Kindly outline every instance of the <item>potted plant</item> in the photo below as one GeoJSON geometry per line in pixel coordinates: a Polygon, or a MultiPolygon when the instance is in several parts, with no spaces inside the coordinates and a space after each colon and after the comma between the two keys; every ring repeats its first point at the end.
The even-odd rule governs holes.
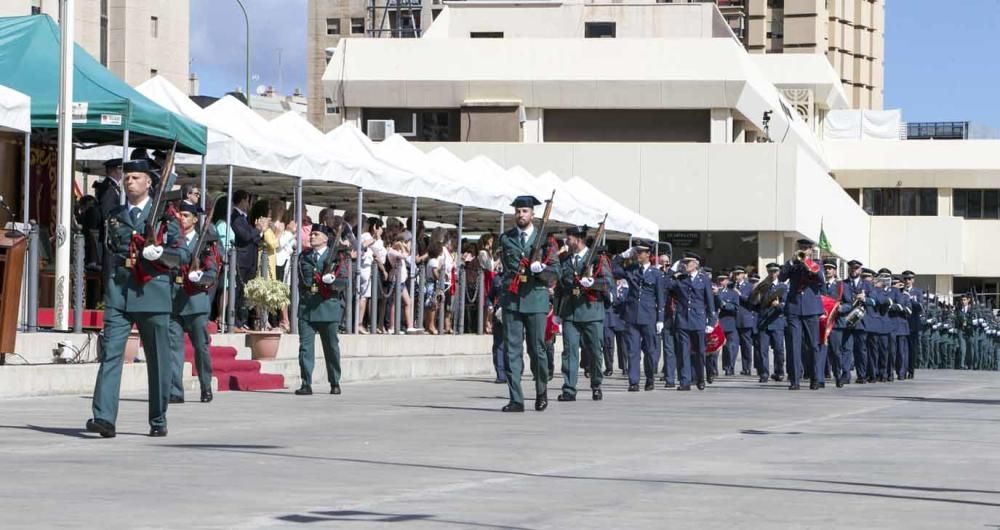
{"type": "MultiPolygon", "coordinates": [[[[290,291],[288,285],[278,280],[259,277],[253,279],[246,284],[244,293],[247,304],[257,308],[258,329],[263,329],[267,313],[279,311],[290,303],[290,291]]],[[[260,331],[247,334],[247,344],[251,349],[252,358],[256,360],[263,359],[274,359],[277,354],[281,334],[280,330],[276,331],[260,331]]]]}

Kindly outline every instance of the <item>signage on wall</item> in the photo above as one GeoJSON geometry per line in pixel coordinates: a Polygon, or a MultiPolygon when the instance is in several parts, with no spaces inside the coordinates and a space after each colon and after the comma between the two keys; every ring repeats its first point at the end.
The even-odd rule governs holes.
{"type": "Polygon", "coordinates": [[[665,241],[671,243],[674,248],[696,248],[700,247],[700,232],[664,232],[662,238],[665,241]]]}

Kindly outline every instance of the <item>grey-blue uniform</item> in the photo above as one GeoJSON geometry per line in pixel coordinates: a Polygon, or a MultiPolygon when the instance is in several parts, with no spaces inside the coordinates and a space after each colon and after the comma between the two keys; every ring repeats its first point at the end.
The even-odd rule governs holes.
{"type": "MultiPolygon", "coordinates": [[[[184,401],[183,376],[184,352],[185,352],[184,333],[188,334],[194,353],[194,362],[199,381],[202,402],[212,401],[211,383],[212,375],[212,366],[209,350],[207,327],[211,306],[210,292],[216,281],[218,274],[218,261],[214,245],[215,237],[214,230],[209,226],[206,236],[207,241],[198,258],[197,271],[191,268],[189,263],[182,264],[173,281],[174,301],[170,324],[171,348],[175,357],[172,381],[171,400],[184,401]],[[192,274],[197,277],[197,281],[191,281],[192,274]]],[[[190,231],[181,238],[181,242],[192,256],[198,251],[199,237],[193,226],[190,231]]],[[[182,203],[179,210],[197,216],[202,210],[195,205],[182,203]]]]}
{"type": "Polygon", "coordinates": [[[616,279],[625,279],[629,288],[624,303],[622,316],[627,326],[626,347],[629,358],[629,375],[630,391],[636,390],[639,381],[640,351],[647,357],[647,361],[642,363],[646,378],[646,390],[651,390],[654,383],[659,354],[656,338],[656,324],[663,322],[665,301],[662,286],[662,272],[650,263],[641,266],[638,262],[625,264],[625,259],[632,256],[630,252],[650,254],[650,245],[643,243],[613,258],[613,274],[616,279]]]}
{"type": "Polygon", "coordinates": [[[874,311],[875,299],[873,292],[874,288],[868,279],[871,275],[871,271],[863,267],[863,263],[852,259],[848,264],[850,272],[849,278],[844,281],[844,290],[841,302],[850,305],[852,310],[856,307],[865,309],[865,317],[846,327],[843,335],[842,348],[847,359],[853,366],[858,383],[863,384],[868,380],[869,376],[873,377],[874,369],[869,367],[868,358],[867,324],[871,321],[868,314],[874,311]],[[864,293],[864,302],[859,299],[860,293],[864,293]]]}
{"type": "Polygon", "coordinates": [[[882,381],[887,380],[889,373],[889,361],[891,350],[890,339],[893,325],[888,311],[893,302],[891,291],[891,272],[884,268],[879,270],[879,275],[872,292],[875,303],[874,310],[866,314],[866,329],[868,333],[868,343],[869,353],[868,358],[869,366],[874,368],[873,373],[869,375],[869,382],[882,381]]]}
{"type": "Polygon", "coordinates": [[[628,327],[623,318],[624,307],[624,303],[628,296],[628,284],[623,280],[616,283],[612,295],[611,312],[609,318],[609,325],[614,333],[618,362],[623,375],[628,374],[628,360],[627,341],[628,327]]]}
{"type": "MultiPolygon", "coordinates": [[[[504,349],[504,335],[502,321],[495,312],[495,309],[499,307],[499,300],[502,287],[502,275],[498,274],[492,278],[490,286],[490,294],[488,300],[489,306],[494,309],[492,326],[493,336],[493,343],[492,347],[494,367],[496,374],[495,384],[506,384],[506,366],[508,361],[506,353],[504,349]]],[[[502,310],[500,314],[502,317],[502,310]]]]}
{"type": "MultiPolygon", "coordinates": [[[[812,385],[823,384],[825,372],[825,362],[819,351],[819,317],[823,312],[820,293],[823,282],[818,265],[809,266],[806,261],[797,259],[788,262],[783,266],[779,274],[779,280],[788,282],[788,292],[785,304],[785,310],[790,330],[791,343],[789,350],[789,370],[790,389],[798,389],[802,370],[802,353],[804,348],[812,352],[813,364],[812,385]]],[[[814,243],[804,238],[797,242],[801,250],[811,248],[814,243]]]]}
{"type": "Polygon", "coordinates": [[[909,316],[908,357],[908,361],[905,367],[905,374],[907,378],[913,378],[920,351],[921,334],[923,326],[924,315],[922,302],[924,298],[924,294],[922,290],[912,286],[912,282],[916,275],[911,271],[907,270],[902,273],[902,277],[906,285],[904,287],[903,292],[908,294],[912,301],[911,312],[909,316]]]}
{"type": "Polygon", "coordinates": [[[663,366],[662,372],[666,388],[672,388],[676,386],[677,369],[676,364],[677,322],[674,300],[670,295],[674,282],[673,273],[667,268],[663,268],[662,286],[664,293],[664,326],[660,337],[663,366]]]}
{"type": "MultiPolygon", "coordinates": [[[[121,375],[125,345],[133,325],[137,326],[144,347],[149,390],[148,417],[152,436],[166,436],[166,413],[171,380],[171,365],[169,324],[172,307],[171,269],[190,259],[187,250],[178,244],[180,232],[176,220],[168,216],[155,220],[162,235],[161,254],[154,262],[142,255],[147,251],[133,237],[141,234],[149,217],[158,213],[153,211],[153,200],[148,195],[112,209],[106,221],[106,244],[113,270],[109,271],[104,298],[105,306],[102,348],[92,405],[93,418],[87,422],[87,430],[108,438],[114,436],[119,403],[121,375]]],[[[146,174],[152,180],[155,174],[147,160],[135,160],[124,163],[125,182],[137,174],[146,174]]]]}
{"type": "Polygon", "coordinates": [[[890,381],[894,374],[899,379],[905,379],[909,362],[909,319],[912,314],[914,302],[909,292],[903,292],[903,283],[901,277],[894,277],[894,285],[891,291],[894,302],[890,314],[893,323],[891,339],[893,346],[893,356],[890,360],[892,364],[892,370],[889,375],[890,381]]]}
{"type": "Polygon", "coordinates": [[[344,298],[347,285],[346,259],[342,254],[340,243],[329,227],[314,223],[310,236],[311,250],[301,255],[299,262],[299,282],[300,302],[298,314],[299,324],[299,363],[302,382],[300,389],[296,390],[297,395],[312,395],[312,377],[315,361],[315,336],[319,334],[322,345],[327,376],[333,394],[339,394],[341,371],[338,329],[343,317],[345,302],[344,298]],[[329,243],[325,246],[320,242],[323,236],[312,236],[313,233],[325,235],[329,243]]]}
{"type": "MultiPolygon", "coordinates": [[[[724,289],[719,290],[716,296],[720,322],[726,335],[726,343],[724,347],[723,368],[726,375],[730,375],[735,368],[736,359],[740,345],[738,327],[738,314],[740,306],[740,292],[734,283],[728,283],[724,289]]],[[[724,275],[719,277],[724,280],[724,275]]]]}
{"type": "MultiPolygon", "coordinates": [[[[783,380],[785,372],[785,331],[787,324],[785,316],[785,303],[788,291],[788,286],[770,277],[761,281],[767,282],[767,286],[758,286],[762,291],[757,309],[758,344],[759,348],[756,363],[760,382],[766,382],[769,376],[778,381],[783,380]],[[773,350],[774,354],[773,376],[771,371],[769,350],[773,350]]],[[[766,266],[769,275],[780,271],[780,265],[772,262],[766,266]]]]}
{"type": "MultiPolygon", "coordinates": [[[[833,320],[831,331],[827,338],[826,344],[820,347],[826,351],[825,356],[831,366],[831,370],[837,387],[841,388],[850,377],[850,371],[847,353],[843,346],[844,334],[847,328],[846,315],[852,310],[851,305],[843,302],[843,293],[846,289],[846,284],[834,276],[834,278],[825,280],[823,286],[823,294],[836,302],[836,306],[830,316],[833,320]]],[[[836,259],[824,260],[824,270],[836,270],[837,266],[836,259]]]]}
{"type": "MultiPolygon", "coordinates": [[[[738,333],[741,362],[741,374],[750,376],[753,356],[753,337],[756,326],[756,314],[753,309],[750,299],[753,287],[750,283],[744,280],[736,283],[735,289],[739,292],[740,300],[737,310],[736,328],[738,333]]],[[[742,269],[737,269],[736,274],[746,272],[742,269]]]]}
{"type": "MultiPolygon", "coordinates": [[[[706,274],[698,270],[691,272],[682,271],[675,274],[673,287],[670,293],[676,302],[678,349],[677,355],[680,374],[680,385],[677,390],[689,390],[693,376],[700,390],[704,388],[705,340],[706,329],[716,325],[716,310],[710,280],[706,274]],[[694,373],[692,375],[692,360],[694,373]]],[[[683,260],[685,264],[693,261],[700,265],[701,259],[696,253],[687,252],[683,260]]]]}

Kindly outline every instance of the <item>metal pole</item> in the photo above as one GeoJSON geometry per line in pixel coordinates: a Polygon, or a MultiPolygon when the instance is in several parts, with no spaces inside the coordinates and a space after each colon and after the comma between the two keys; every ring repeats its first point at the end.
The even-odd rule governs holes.
{"type": "Polygon", "coordinates": [[[250,78],[251,80],[250,71],[250,27],[248,14],[242,0],[236,0],[243,12],[246,26],[246,47],[245,51],[246,55],[246,61],[245,65],[246,69],[246,105],[250,108],[250,78]]]}
{"type": "Polygon", "coordinates": [[[227,270],[228,279],[225,316],[226,332],[231,332],[235,323],[236,277],[236,252],[233,237],[229,237],[229,233],[235,234],[231,228],[233,204],[233,167],[231,164],[228,168],[227,190],[226,233],[227,256],[229,256],[228,271],[227,270]]]}
{"type": "Polygon", "coordinates": [[[477,335],[484,335],[485,299],[485,272],[480,266],[477,277],[478,292],[477,301],[478,306],[477,313],[477,335]]]}
{"type": "MultiPolygon", "coordinates": [[[[200,189],[201,190],[200,201],[200,206],[203,211],[207,211],[207,164],[205,155],[201,155],[201,162],[200,189]]],[[[202,218],[204,219],[204,214],[202,214],[202,218]]]]}
{"type": "Polygon", "coordinates": [[[500,212],[500,219],[499,228],[500,226],[499,234],[504,234],[505,222],[504,214],[500,212]]]}
{"type": "Polygon", "coordinates": [[[371,268],[370,282],[371,290],[371,295],[369,299],[369,326],[371,334],[375,334],[378,328],[377,324],[378,318],[378,307],[380,291],[380,284],[378,264],[377,261],[373,261],[371,268]]]}
{"type": "Polygon", "coordinates": [[[416,274],[417,278],[415,280],[417,301],[415,304],[414,327],[421,329],[424,327],[425,292],[426,270],[426,265],[422,265],[418,270],[420,274],[416,274]]]}
{"type": "Polygon", "coordinates": [[[85,252],[84,243],[84,237],[82,233],[76,233],[73,237],[73,274],[74,320],[73,329],[74,333],[82,333],[83,327],[84,299],[84,256],[85,252]]]}
{"type": "MultiPolygon", "coordinates": [[[[24,225],[25,235],[28,239],[28,244],[30,244],[29,232],[31,195],[30,190],[30,148],[31,132],[25,132],[24,139],[23,164],[23,178],[22,221],[24,225]]],[[[22,279],[23,285],[22,292],[21,329],[26,331],[28,326],[27,319],[28,309],[30,306],[27,293],[31,269],[38,266],[30,261],[30,249],[25,256],[25,261],[23,265],[22,279]]]]}
{"type": "Polygon", "coordinates": [[[289,310],[289,320],[291,333],[298,334],[298,325],[297,316],[300,303],[299,282],[299,261],[301,257],[303,245],[302,234],[303,212],[304,208],[303,203],[303,181],[300,177],[296,184],[294,202],[296,208],[295,213],[296,234],[295,235],[296,243],[291,260],[291,271],[290,275],[291,291],[291,302],[289,310]]]}
{"type": "Polygon", "coordinates": [[[29,332],[37,332],[38,328],[37,324],[39,265],[39,229],[37,223],[33,222],[30,224],[29,237],[28,259],[30,265],[28,269],[28,280],[27,296],[28,300],[27,325],[29,332]]]}
{"type": "Polygon", "coordinates": [[[394,298],[393,305],[394,303],[393,318],[393,333],[398,334],[400,333],[402,318],[401,311],[402,313],[401,294],[403,284],[400,280],[400,276],[396,276],[393,283],[394,285],[394,298]]]}
{"type": "MultiPolygon", "coordinates": [[[[122,159],[123,163],[128,160],[128,154],[130,131],[127,129],[123,131],[123,144],[122,159]]],[[[120,205],[126,205],[126,197],[123,189],[120,185],[120,205]]],[[[107,272],[105,276],[107,277],[107,272]]]]}
{"type": "Polygon", "coordinates": [[[418,241],[418,236],[417,231],[418,221],[417,216],[418,212],[417,207],[417,198],[413,196],[411,207],[411,227],[412,233],[410,253],[409,269],[411,272],[409,275],[409,293],[411,302],[410,306],[411,316],[411,321],[415,323],[415,319],[416,313],[415,309],[416,283],[416,261],[418,241]]]}
{"type": "Polygon", "coordinates": [[[464,293],[464,276],[465,268],[462,259],[462,242],[464,219],[464,205],[459,205],[457,232],[457,238],[453,258],[457,268],[456,281],[460,283],[455,287],[455,297],[453,297],[452,312],[453,334],[463,334],[465,300],[464,293]]]}
{"type": "Polygon", "coordinates": [[[31,133],[27,132],[24,136],[23,171],[23,213],[22,217],[24,225],[28,225],[30,221],[30,205],[31,201],[30,184],[30,147],[31,133]]]}
{"type": "MultiPolygon", "coordinates": [[[[346,296],[346,307],[343,315],[344,331],[346,333],[354,333],[354,329],[352,322],[355,312],[355,296],[351,295],[352,296],[346,296]]],[[[355,293],[355,283],[353,274],[348,274],[347,280],[348,282],[347,293],[355,293]]]]}
{"type": "MultiPolygon", "coordinates": [[[[356,265],[355,269],[358,279],[358,285],[360,288],[360,277],[362,264],[361,231],[363,228],[362,224],[363,214],[363,199],[364,191],[359,186],[357,198],[357,215],[354,233],[356,246],[356,265]]],[[[361,326],[362,316],[360,310],[360,300],[362,296],[359,289],[355,289],[355,307],[353,333],[358,333],[361,326]]]]}
{"type": "Polygon", "coordinates": [[[58,107],[58,157],[57,204],[55,234],[55,274],[54,297],[55,329],[61,331],[69,330],[67,310],[69,306],[70,254],[70,228],[73,170],[73,154],[72,131],[75,24],[75,0],[61,0],[60,25],[61,30],[60,43],[61,51],[58,107]]]}

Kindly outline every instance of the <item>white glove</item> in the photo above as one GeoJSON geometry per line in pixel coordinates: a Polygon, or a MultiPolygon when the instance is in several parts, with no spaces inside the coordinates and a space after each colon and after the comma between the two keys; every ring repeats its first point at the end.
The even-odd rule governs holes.
{"type": "Polygon", "coordinates": [[[530,268],[531,272],[537,274],[543,271],[546,267],[543,263],[537,261],[530,264],[530,268]]]}
{"type": "Polygon", "coordinates": [[[329,273],[324,275],[323,275],[321,279],[323,283],[328,285],[334,283],[335,279],[335,275],[329,273]]]}
{"type": "Polygon", "coordinates": [[[656,332],[657,334],[661,334],[664,328],[664,323],[662,322],[657,322],[656,325],[656,332]]]}
{"type": "Polygon", "coordinates": [[[553,319],[556,325],[561,326],[562,324],[562,320],[560,317],[556,316],[554,316],[553,319]]]}
{"type": "Polygon", "coordinates": [[[163,254],[163,246],[148,246],[143,249],[142,254],[143,258],[149,261],[155,261],[161,258],[163,254]]]}
{"type": "Polygon", "coordinates": [[[593,278],[587,277],[585,277],[580,279],[580,285],[585,288],[589,288],[593,286],[595,282],[593,278]]]}
{"type": "Polygon", "coordinates": [[[494,311],[494,316],[499,320],[503,319],[502,318],[502,308],[497,307],[494,311]]]}
{"type": "Polygon", "coordinates": [[[706,326],[705,331],[706,334],[711,333],[714,329],[714,327],[712,326],[706,326]]]}
{"type": "Polygon", "coordinates": [[[625,259],[629,259],[633,257],[635,255],[635,251],[634,247],[631,247],[626,250],[620,254],[621,257],[625,259]]]}
{"type": "Polygon", "coordinates": [[[189,281],[193,283],[198,283],[202,279],[204,272],[199,270],[189,272],[188,277],[189,281]]]}

